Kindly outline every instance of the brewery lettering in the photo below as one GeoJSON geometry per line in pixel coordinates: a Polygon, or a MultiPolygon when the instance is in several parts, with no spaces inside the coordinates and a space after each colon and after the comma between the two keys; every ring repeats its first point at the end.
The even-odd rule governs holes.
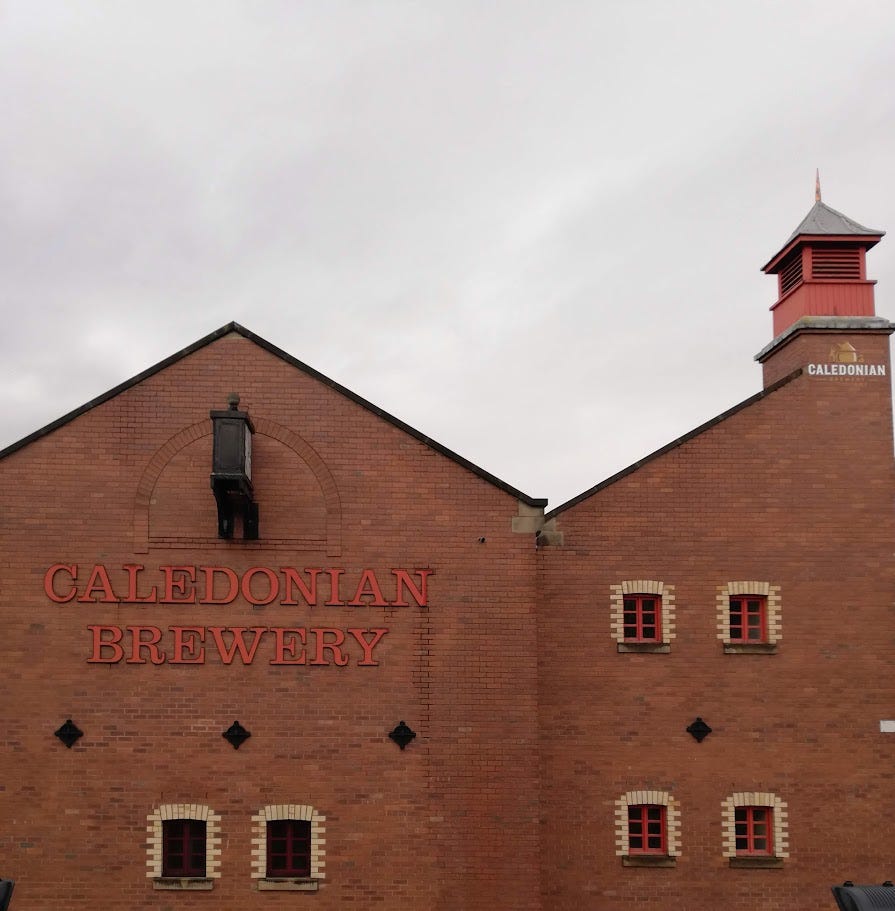
{"type": "Polygon", "coordinates": [[[433,569],[392,569],[388,579],[381,579],[374,569],[364,569],[355,577],[349,577],[345,569],[298,569],[291,567],[252,567],[240,573],[226,566],[164,565],[152,574],[139,564],[125,564],[111,572],[103,563],[85,567],[76,564],[58,563],[49,567],[44,576],[44,589],[48,598],[56,603],[173,604],[221,605],[233,603],[240,594],[250,604],[258,606],[276,603],[284,606],[403,607],[428,607],[427,581],[433,569]]]}
{"type": "Polygon", "coordinates": [[[238,657],[243,665],[252,664],[262,647],[271,665],[337,665],[379,666],[374,656],[374,649],[388,632],[386,628],[283,627],[170,626],[164,633],[159,627],[148,625],[89,625],[93,646],[89,664],[116,664],[123,660],[128,664],[205,664],[206,651],[217,653],[222,664],[229,665],[238,657]]]}
{"type": "MultiPolygon", "coordinates": [[[[134,563],[110,568],[103,564],[84,565],[60,562],[49,566],[44,575],[44,593],[54,603],[74,606],[84,604],[206,606],[215,607],[232,604],[239,598],[253,607],[276,604],[286,607],[338,607],[350,609],[428,607],[428,579],[434,569],[391,569],[387,573],[369,568],[352,571],[340,568],[251,567],[242,571],[219,565],[162,565],[153,571],[134,563]]],[[[236,662],[247,666],[257,659],[278,666],[379,666],[375,651],[390,629],[376,626],[307,626],[139,625],[91,624],[87,626],[91,639],[90,664],[204,665],[207,655],[227,666],[236,662]]]]}

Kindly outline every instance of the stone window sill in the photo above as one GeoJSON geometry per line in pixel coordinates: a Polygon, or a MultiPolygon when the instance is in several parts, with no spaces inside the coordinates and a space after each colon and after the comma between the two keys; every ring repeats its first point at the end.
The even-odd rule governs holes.
{"type": "Polygon", "coordinates": [[[153,889],[158,890],[201,890],[205,891],[213,889],[213,880],[210,878],[186,877],[156,877],[153,881],[153,889]]]}
{"type": "Polygon", "coordinates": [[[773,654],[777,652],[777,647],[776,643],[724,643],[724,654],[773,654]]]}
{"type": "Polygon", "coordinates": [[[319,881],[315,879],[303,878],[264,878],[257,881],[259,891],[293,891],[316,892],[318,889],[319,881]]]}
{"type": "Polygon", "coordinates": [[[670,646],[668,643],[634,642],[617,642],[617,652],[622,653],[666,654],[670,653],[670,646]]]}
{"type": "Polygon", "coordinates": [[[783,867],[783,859],[779,857],[765,856],[734,856],[729,859],[729,866],[732,868],[755,868],[774,869],[783,867]]]}
{"type": "Polygon", "coordinates": [[[651,855],[647,854],[639,855],[622,855],[622,865],[626,867],[649,867],[658,868],[662,867],[667,868],[676,866],[676,858],[668,855],[651,855]]]}

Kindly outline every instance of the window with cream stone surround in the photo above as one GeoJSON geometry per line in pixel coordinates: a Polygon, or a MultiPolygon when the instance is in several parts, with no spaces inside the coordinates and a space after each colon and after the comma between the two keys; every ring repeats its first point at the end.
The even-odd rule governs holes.
{"type": "Polygon", "coordinates": [[[252,817],[252,877],[257,883],[258,890],[301,891],[316,891],[319,883],[325,876],[325,816],[320,815],[311,805],[282,804],[265,806],[252,817]],[[295,877],[273,878],[268,876],[267,868],[268,858],[268,846],[267,841],[268,823],[281,820],[300,820],[310,822],[311,841],[310,854],[310,875],[306,877],[295,877]]]}
{"type": "Polygon", "coordinates": [[[735,792],[722,802],[723,857],[729,858],[730,866],[749,867],[772,867],[781,866],[784,859],[789,857],[789,840],[787,804],[774,794],[767,792],[735,792]],[[738,855],[737,846],[735,817],[737,807],[765,807],[771,809],[772,823],[772,833],[771,843],[773,854],[768,856],[753,855],[749,856],[738,855]]]}
{"type": "Polygon", "coordinates": [[[666,791],[644,789],[627,792],[615,801],[616,839],[616,855],[622,858],[623,866],[674,866],[676,857],[681,856],[680,845],[680,821],[678,805],[674,798],[666,791]],[[667,855],[632,854],[629,842],[629,814],[627,809],[632,806],[665,806],[665,826],[667,855]]]}
{"type": "Polygon", "coordinates": [[[778,643],[782,638],[782,626],[780,586],[764,581],[732,581],[717,588],[717,637],[723,642],[725,653],[770,653],[775,651],[778,643]],[[730,602],[731,596],[757,596],[765,599],[765,641],[752,643],[735,640],[731,636],[730,615],[731,607],[730,602]]]}
{"type": "Polygon", "coordinates": [[[154,889],[211,889],[214,879],[220,878],[221,836],[220,816],[204,804],[185,803],[159,805],[147,816],[147,877],[155,880],[154,889]],[[167,820],[179,820],[184,819],[198,820],[206,822],[206,868],[204,877],[163,877],[163,822],[167,820]]]}
{"type": "Polygon", "coordinates": [[[638,652],[669,653],[671,641],[675,638],[675,605],[674,586],[653,580],[629,580],[610,586],[611,628],[619,652],[638,652]],[[625,638],[624,606],[625,596],[632,595],[656,595],[660,601],[661,640],[656,642],[632,642],[625,638]]]}

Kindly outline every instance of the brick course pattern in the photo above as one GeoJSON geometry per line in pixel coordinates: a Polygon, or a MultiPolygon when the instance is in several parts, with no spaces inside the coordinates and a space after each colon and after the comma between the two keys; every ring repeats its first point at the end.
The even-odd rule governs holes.
{"type": "MultiPolygon", "coordinates": [[[[0,751],[0,874],[16,880],[15,911],[192,908],[252,911],[312,901],[316,910],[523,911],[752,910],[770,903],[795,911],[825,908],[833,881],[880,882],[892,876],[889,844],[894,739],[879,724],[892,716],[895,661],[893,470],[890,376],[816,376],[799,367],[828,356],[832,342],[809,333],[795,336],[763,365],[776,381],[752,399],[545,516],[538,504],[236,327],[219,333],[28,442],[0,454],[0,620],[3,630],[0,751]],[[209,479],[212,441],[208,416],[235,390],[255,423],[253,478],[261,522],[258,541],[219,539],[209,479]],[[164,582],[163,567],[213,567],[242,579],[255,567],[320,574],[317,603],[263,599],[265,574],[227,599],[139,597],[164,582]],[[312,813],[316,894],[288,895],[262,889],[262,824],[271,812],[312,813]],[[162,813],[208,813],[210,891],[156,892],[162,813]],[[773,796],[781,863],[775,870],[731,866],[728,807],[752,795],[773,796]],[[637,793],[667,801],[674,864],[626,867],[617,811],[637,793]],[[774,649],[733,655],[723,649],[722,600],[743,584],[767,595],[774,649]],[[667,654],[618,650],[618,605],[627,585],[662,594],[667,654]],[[350,604],[365,569],[394,594],[395,570],[428,571],[428,603],[379,603],[371,590],[350,604]],[[118,662],[92,661],[92,627],[124,630],[118,662]],[[277,632],[301,629],[309,656],[303,665],[277,661],[277,632]],[[108,597],[101,577],[87,584],[95,565],[106,567],[116,592],[128,592],[128,568],[140,567],[136,596],[108,597]],[[204,634],[203,662],[178,662],[178,639],[204,634]],[[236,628],[259,644],[253,661],[225,651],[236,628]],[[68,750],[52,733],[69,717],[85,735],[68,750]],[[385,630],[369,662],[351,630],[385,630]],[[236,750],[221,735],[237,719],[252,735],[236,750]],[[403,750],[387,736],[403,719],[417,735],[403,750]],[[54,564],[79,567],[76,581],[65,570],[47,593],[43,577],[54,564]],[[698,715],[713,731],[700,743],[686,731],[698,715]],[[326,596],[332,577],[343,580],[342,598],[326,596]]],[[[868,363],[889,365],[888,336],[858,329],[834,335],[868,363]]]]}
{"type": "MultiPolygon", "coordinates": [[[[893,477],[890,375],[836,378],[797,373],[740,408],[596,488],[591,494],[547,514],[563,537],[563,546],[539,548],[541,588],[538,637],[543,870],[542,907],[553,911],[691,908],[751,911],[768,903],[798,911],[815,911],[830,904],[829,885],[846,879],[872,883],[891,878],[888,811],[895,797],[891,768],[895,739],[880,732],[879,720],[892,717],[895,652],[885,644],[895,638],[892,493],[893,477]],[[626,580],[674,580],[676,602],[674,643],[668,654],[619,653],[603,612],[594,610],[595,597],[626,580]],[[656,780],[674,798],[681,811],[681,854],[674,867],[632,868],[621,865],[619,825],[607,827],[620,795],[656,780]],[[790,854],[778,868],[732,868],[719,807],[733,794],[770,794],[779,799],[777,848],[790,854]],[[729,584],[759,581],[779,619],[775,651],[726,655],[719,639],[719,615],[729,584]],[[713,731],[699,743],[685,730],[699,715],[713,731]]],[[[854,331],[848,339],[868,363],[889,364],[888,337],[854,331]]],[[[795,361],[825,360],[832,344],[806,335],[780,350],[795,361]]]]}
{"type": "Polygon", "coordinates": [[[538,909],[538,794],[534,536],[513,533],[520,497],[495,485],[321,380],[234,331],[190,353],[0,460],[0,611],[4,632],[0,701],[5,707],[0,753],[2,876],[16,878],[16,909],[158,908],[159,897],[146,873],[146,814],[185,795],[219,814],[222,836],[212,892],[178,894],[177,903],[246,909],[301,899],[329,907],[538,909]],[[81,586],[93,564],[106,565],[118,589],[128,588],[124,565],[142,565],[145,578],[159,585],[161,565],[224,566],[241,576],[253,566],[341,569],[347,594],[367,567],[392,585],[394,568],[429,569],[429,606],[374,606],[250,604],[241,593],[229,604],[52,602],[43,591],[43,574],[54,563],[81,566],[81,586]],[[358,666],[360,647],[346,645],[350,665],[273,666],[273,634],[266,634],[253,663],[222,661],[207,632],[205,664],[171,664],[174,627],[388,628],[375,650],[376,666],[358,666]],[[293,801],[298,781],[303,799],[340,834],[317,853],[320,888],[313,897],[255,891],[251,853],[259,808],[293,801]],[[261,533],[259,541],[218,539],[210,472],[209,409],[224,407],[233,390],[256,424],[253,463],[261,533]],[[169,660],[157,665],[130,650],[116,664],[90,664],[91,624],[156,626],[169,660]],[[85,734],[69,751],[52,734],[69,717],[85,734]],[[387,735],[404,718],[418,736],[403,752],[387,735]],[[221,735],[237,718],[252,734],[237,751],[221,735]]]}

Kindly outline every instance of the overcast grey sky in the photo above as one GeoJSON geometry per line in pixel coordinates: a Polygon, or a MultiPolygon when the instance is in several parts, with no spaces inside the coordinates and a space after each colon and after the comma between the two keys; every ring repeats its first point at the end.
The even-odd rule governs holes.
{"type": "MultiPolygon", "coordinates": [[[[3,319],[0,360],[4,407],[0,446],[9,444],[233,319],[505,480],[555,506],[760,389],[760,369],[751,358],[770,338],[775,281],[759,271],[813,205],[814,169],[820,167],[825,202],[871,228],[895,229],[895,3],[652,0],[551,2],[301,2],[4,0],[0,8],[0,288],[3,319]]],[[[867,256],[881,316],[895,317],[895,246],[889,237],[867,256]]]]}

